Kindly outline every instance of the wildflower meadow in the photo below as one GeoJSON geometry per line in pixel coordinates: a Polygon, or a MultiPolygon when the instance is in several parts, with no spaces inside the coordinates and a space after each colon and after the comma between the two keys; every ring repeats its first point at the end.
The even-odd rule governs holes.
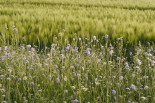
{"type": "Polygon", "coordinates": [[[0,3],[0,103],[155,103],[155,18],[155,4],[154,0],[105,0],[1,0],[0,3]]]}

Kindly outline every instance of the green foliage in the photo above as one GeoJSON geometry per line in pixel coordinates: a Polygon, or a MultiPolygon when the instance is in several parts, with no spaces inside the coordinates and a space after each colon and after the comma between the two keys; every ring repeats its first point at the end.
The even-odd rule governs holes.
{"type": "MultiPolygon", "coordinates": [[[[79,35],[83,39],[83,34],[91,36],[95,35],[97,36],[101,36],[105,34],[111,35],[111,41],[115,41],[117,37],[123,37],[127,39],[130,44],[135,44],[139,41],[146,43],[148,41],[155,41],[155,20],[154,1],[150,0],[151,1],[138,0],[133,2],[133,0],[118,0],[113,1],[113,0],[108,1],[100,0],[89,0],[85,1],[81,0],[57,0],[51,0],[53,1],[47,0],[46,1],[40,0],[39,1],[33,0],[23,0],[19,1],[15,0],[12,0],[12,2],[2,1],[0,3],[0,20],[1,18],[0,25],[1,25],[0,30],[0,38],[5,39],[7,43],[11,43],[15,40],[11,40],[12,36],[16,35],[19,39],[19,44],[22,43],[39,45],[40,47],[44,47],[58,40],[53,40],[56,35],[57,38],[64,28],[65,32],[63,37],[64,41],[66,39],[70,43],[71,43],[75,33],[79,35]],[[18,33],[15,34],[12,27],[14,25],[18,33]]],[[[3,44],[4,40],[0,40],[0,43],[3,44]]]]}
{"type": "Polygon", "coordinates": [[[89,102],[92,103],[103,103],[115,102],[124,103],[129,102],[154,103],[154,80],[155,58],[154,59],[155,51],[155,46],[153,43],[152,47],[149,43],[146,48],[140,44],[132,50],[123,47],[123,43],[122,39],[115,42],[115,48],[112,44],[108,45],[108,38],[104,39],[105,43],[101,48],[96,49],[98,38],[88,45],[84,44],[81,40],[80,43],[83,45],[77,47],[76,41],[70,46],[68,45],[69,49],[65,48],[60,48],[60,44],[52,44],[51,48],[46,48],[44,52],[37,53],[37,47],[31,47],[31,45],[22,46],[18,47],[12,46],[4,46],[0,48],[0,101],[1,102],[7,101],[8,103],[13,102],[22,103],[20,102],[39,103],[48,103],[52,102],[58,103],[66,101],[68,103],[72,102],[77,99],[81,103],[89,102]],[[129,53],[125,52],[129,50],[129,53]]]}
{"type": "Polygon", "coordinates": [[[154,103],[155,99],[154,90],[155,48],[155,0],[0,0],[0,102],[5,103],[52,103],[50,102],[59,103],[69,103],[71,102],[90,103],[154,103]]]}

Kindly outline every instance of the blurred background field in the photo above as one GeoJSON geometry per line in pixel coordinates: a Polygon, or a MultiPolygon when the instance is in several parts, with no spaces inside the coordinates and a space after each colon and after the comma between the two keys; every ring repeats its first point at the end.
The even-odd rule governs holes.
{"type": "Polygon", "coordinates": [[[155,0],[62,0],[5,0],[1,0],[0,3],[0,44],[31,44],[37,45],[41,48],[58,42],[63,45],[63,44],[72,43],[74,37],[76,39],[81,38],[85,42],[85,38],[91,40],[93,35],[100,39],[99,43],[102,44],[103,35],[107,34],[111,36],[110,37],[111,42],[115,41],[117,37],[124,37],[124,41],[129,44],[133,45],[134,44],[138,44],[139,40],[143,43],[150,42],[155,42],[155,0]]]}

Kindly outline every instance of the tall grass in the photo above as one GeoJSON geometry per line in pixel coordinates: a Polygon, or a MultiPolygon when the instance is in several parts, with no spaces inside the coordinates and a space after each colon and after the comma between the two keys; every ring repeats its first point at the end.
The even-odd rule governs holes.
{"type": "Polygon", "coordinates": [[[88,103],[154,103],[155,99],[154,79],[155,61],[155,18],[155,2],[151,0],[84,0],[17,0],[1,0],[0,3],[0,102],[5,103],[52,103],[50,102],[58,103],[69,103],[73,102],[88,103]]]}
{"type": "MultiPolygon", "coordinates": [[[[102,1],[93,1],[89,0],[85,2],[79,1],[75,2],[69,0],[63,1],[23,1],[13,1],[9,3],[1,2],[0,7],[0,20],[1,18],[0,25],[1,25],[0,30],[0,45],[5,41],[10,44],[12,43],[11,38],[13,37],[17,37],[20,43],[28,44],[32,44],[38,45],[42,48],[49,45],[58,40],[54,40],[55,37],[58,37],[58,34],[62,32],[63,29],[66,29],[62,38],[65,38],[67,42],[71,43],[73,38],[75,38],[74,34],[76,33],[78,35],[82,38],[88,37],[92,37],[94,35],[100,37],[106,34],[111,35],[111,40],[114,41],[119,37],[123,37],[131,44],[138,44],[138,41],[145,43],[149,41],[155,41],[155,32],[154,28],[155,24],[154,20],[155,16],[155,11],[152,9],[145,9],[149,2],[143,4],[138,1],[140,8],[144,8],[144,10],[137,7],[133,1],[128,2],[132,4],[127,4],[125,9],[120,3],[119,0],[114,2],[117,2],[118,4],[112,3],[115,1],[105,1],[108,3],[99,3],[102,1]],[[108,6],[111,4],[112,6],[108,6]],[[92,4],[95,3],[95,5],[92,4]],[[14,26],[14,28],[11,27],[14,26]]],[[[124,0],[124,7],[127,2],[128,1],[124,0]]]]}

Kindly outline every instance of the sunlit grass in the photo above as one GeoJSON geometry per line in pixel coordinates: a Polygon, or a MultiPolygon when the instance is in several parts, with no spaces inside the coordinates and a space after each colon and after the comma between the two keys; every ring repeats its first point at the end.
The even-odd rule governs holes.
{"type": "Polygon", "coordinates": [[[1,0],[0,3],[0,103],[73,103],[77,102],[82,103],[154,103],[155,99],[154,79],[155,69],[155,0],[1,0]]]}
{"type": "MultiPolygon", "coordinates": [[[[62,38],[65,38],[68,43],[72,43],[72,38],[76,38],[75,33],[82,38],[86,38],[84,37],[90,38],[94,35],[100,37],[106,34],[112,35],[111,36],[110,40],[115,41],[119,37],[123,37],[131,44],[137,44],[138,41],[141,41],[143,43],[155,41],[155,28],[154,30],[155,22],[155,11],[152,9],[145,9],[147,4],[154,4],[153,2],[149,3],[149,1],[144,1],[148,3],[144,3],[143,1],[137,1],[140,7],[144,9],[137,9],[139,8],[133,5],[137,4],[131,0],[130,1],[124,0],[122,4],[118,0],[113,5],[114,1],[105,1],[106,3],[100,4],[101,1],[99,0],[95,2],[90,0],[84,2],[80,1],[74,2],[70,0],[63,1],[41,1],[43,0],[37,1],[22,1],[24,0],[12,3],[0,4],[0,20],[1,18],[0,25],[0,40],[0,45],[5,41],[11,44],[12,43],[11,38],[16,36],[19,40],[20,43],[24,44],[39,45],[41,49],[46,46],[50,46],[52,43],[56,43],[57,40],[53,39],[58,36],[58,34],[62,32],[62,29],[66,29],[62,38]],[[94,6],[93,3],[97,4],[102,6],[94,6]],[[13,32],[15,27],[18,33],[13,32]],[[125,8],[119,5],[124,5],[124,6],[128,8],[125,8]],[[107,5],[112,4],[113,7],[107,5]],[[127,7],[131,4],[131,8],[127,7]],[[86,7],[86,4],[91,5],[86,7]],[[15,26],[14,28],[11,27],[15,26]]],[[[102,45],[102,40],[101,43],[102,45]]]]}

